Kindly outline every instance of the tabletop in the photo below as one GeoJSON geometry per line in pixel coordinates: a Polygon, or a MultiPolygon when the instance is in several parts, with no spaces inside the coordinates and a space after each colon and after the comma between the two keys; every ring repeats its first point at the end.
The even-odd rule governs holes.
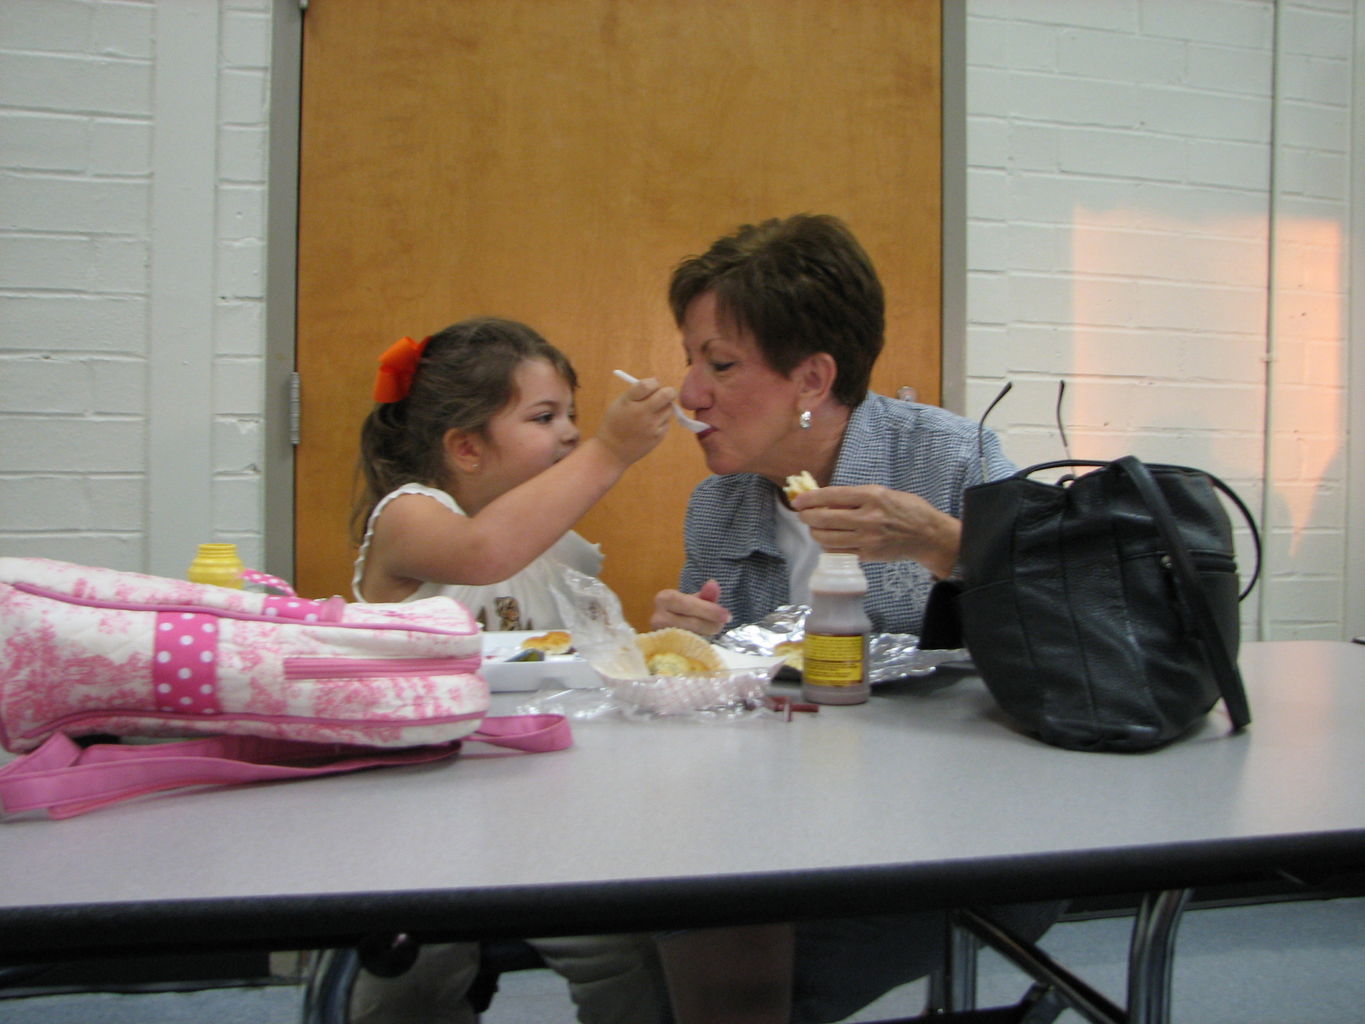
{"type": "MultiPolygon", "coordinates": [[[[1255,721],[1246,732],[1230,736],[1221,704],[1190,736],[1144,755],[1080,753],[1051,748],[1014,730],[971,671],[944,669],[929,677],[879,685],[866,705],[732,722],[594,720],[574,723],[574,747],[549,754],[487,756],[297,782],[158,796],[63,821],[20,819],[0,824],[0,955],[161,946],[256,944],[284,948],[347,943],[372,930],[401,929],[432,936],[545,934],[690,926],[1155,889],[1250,877],[1277,866],[1340,866],[1365,864],[1365,647],[1348,643],[1274,642],[1243,645],[1241,661],[1255,721]]],[[[501,694],[494,710],[512,710],[519,697],[501,694]]]]}

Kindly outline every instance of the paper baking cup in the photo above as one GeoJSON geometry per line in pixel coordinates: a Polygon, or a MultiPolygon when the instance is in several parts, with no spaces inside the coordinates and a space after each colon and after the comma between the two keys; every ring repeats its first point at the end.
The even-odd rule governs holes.
{"type": "Polygon", "coordinates": [[[662,676],[625,680],[606,678],[605,682],[616,700],[627,710],[650,715],[667,716],[704,715],[749,710],[759,705],[767,693],[770,672],[766,669],[726,670],[705,675],[679,676],[662,676]]]}
{"type": "Polygon", "coordinates": [[[723,672],[726,666],[719,652],[705,639],[697,634],[678,628],[666,628],[637,636],[637,644],[647,660],[654,655],[664,653],[675,653],[701,665],[709,672],[723,672]]]}

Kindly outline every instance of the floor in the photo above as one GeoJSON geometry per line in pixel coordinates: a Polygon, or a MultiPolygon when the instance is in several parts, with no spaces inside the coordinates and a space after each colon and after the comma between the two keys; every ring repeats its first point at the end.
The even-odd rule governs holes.
{"type": "MultiPolygon", "coordinates": [[[[1201,1024],[1324,1024],[1365,1021],[1365,898],[1190,910],[1179,928],[1173,999],[1173,1021],[1201,1024]]],[[[0,1023],[14,1024],[292,1024],[299,1019],[302,988],[283,980],[266,985],[148,994],[99,993],[0,999],[0,1023]]],[[[1129,920],[1111,917],[1059,923],[1045,938],[1043,948],[1117,1002],[1122,999],[1129,920]]],[[[563,986],[549,971],[530,971],[504,976],[502,989],[482,1024],[571,1024],[574,1017],[563,986]]],[[[1014,1002],[1028,986],[1025,978],[992,954],[984,953],[979,968],[979,1005],[986,1006],[1014,1002]]],[[[921,984],[897,990],[848,1020],[853,1024],[918,1013],[924,1004],[921,984]]],[[[1072,1024],[1082,1018],[1069,1012],[1058,1020],[1072,1024]]]]}

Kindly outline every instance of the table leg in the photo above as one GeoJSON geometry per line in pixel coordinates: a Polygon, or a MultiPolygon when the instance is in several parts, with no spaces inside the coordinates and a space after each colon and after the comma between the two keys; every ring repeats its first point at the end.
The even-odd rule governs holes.
{"type": "Polygon", "coordinates": [[[1037,946],[1014,935],[985,915],[969,910],[958,910],[953,913],[958,923],[1037,981],[1053,989],[1061,1000],[1092,1024],[1126,1024],[1130,1019],[1123,1010],[1037,946]]]}
{"type": "Polygon", "coordinates": [[[1188,888],[1145,894],[1142,899],[1135,919],[1130,946],[1128,980],[1128,1018],[1131,1024],[1168,1024],[1170,1017],[1175,932],[1191,893],[1188,888]]]}
{"type": "Polygon", "coordinates": [[[337,949],[317,950],[311,952],[313,960],[306,989],[302,1014],[302,1024],[343,1024],[348,1020],[351,991],[360,967],[360,959],[354,947],[337,949]]]}
{"type": "Polygon", "coordinates": [[[978,940],[972,933],[958,923],[953,914],[948,914],[944,968],[929,975],[926,1012],[932,1014],[976,1009],[978,940]]]}

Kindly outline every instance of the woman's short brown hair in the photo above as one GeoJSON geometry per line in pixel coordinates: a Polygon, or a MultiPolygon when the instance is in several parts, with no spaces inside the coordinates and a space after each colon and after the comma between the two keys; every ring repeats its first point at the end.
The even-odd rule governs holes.
{"type": "Polygon", "coordinates": [[[844,223],[833,216],[803,214],[744,226],[714,242],[704,254],[686,258],[673,270],[668,297],[675,321],[681,326],[688,306],[704,292],[716,295],[719,315],[752,334],[771,368],[787,375],[808,356],[818,352],[829,352],[838,367],[833,396],[851,409],[862,402],[868,389],[871,371],[884,343],[884,291],[869,257],[844,223]]]}

